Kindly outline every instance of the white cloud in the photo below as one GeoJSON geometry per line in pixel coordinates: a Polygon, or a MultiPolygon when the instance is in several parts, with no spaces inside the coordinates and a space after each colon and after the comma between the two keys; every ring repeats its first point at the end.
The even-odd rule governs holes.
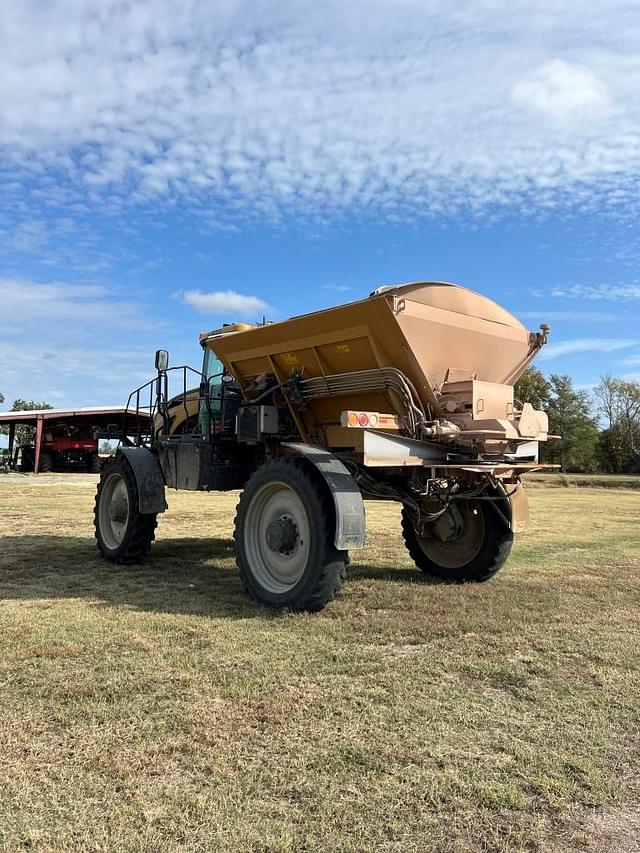
{"type": "Polygon", "coordinates": [[[186,340],[179,325],[174,322],[171,326],[149,308],[127,298],[123,289],[99,284],[78,284],[61,281],[45,282],[0,277],[0,299],[5,319],[0,340],[0,387],[8,407],[16,397],[66,404],[90,406],[125,402],[131,390],[148,380],[153,373],[153,352],[169,342],[176,351],[177,363],[199,361],[200,357],[193,332],[186,340]]]}
{"type": "Polygon", "coordinates": [[[630,356],[620,360],[619,363],[621,365],[635,367],[640,367],[640,354],[630,356]]]}
{"type": "Polygon", "coordinates": [[[69,335],[97,333],[107,331],[111,335],[123,329],[147,330],[158,326],[158,319],[150,320],[144,307],[123,297],[122,293],[100,285],[59,282],[41,282],[0,276],[0,303],[4,314],[12,320],[3,330],[5,335],[23,334],[35,329],[41,337],[46,330],[43,324],[49,327],[48,331],[54,331],[63,324],[69,335]]]}
{"type": "Polygon", "coordinates": [[[533,320],[549,322],[591,323],[595,324],[603,322],[619,322],[624,319],[624,315],[600,312],[562,311],[548,310],[542,308],[537,311],[518,311],[514,312],[519,319],[533,320]]]}
{"type": "Polygon", "coordinates": [[[578,121],[599,120],[605,117],[609,108],[609,97],[606,86],[590,70],[559,59],[555,59],[543,64],[524,79],[518,82],[512,89],[512,97],[515,103],[563,124],[578,121]]]}
{"type": "Polygon", "coordinates": [[[553,359],[562,356],[584,353],[610,353],[637,345],[637,340],[621,339],[614,339],[592,338],[587,337],[578,339],[568,340],[550,344],[544,347],[537,359],[544,361],[553,359]]]}
{"type": "Polygon", "coordinates": [[[640,283],[626,283],[621,284],[576,285],[558,286],[552,289],[551,295],[555,297],[581,299],[592,301],[605,300],[626,302],[640,299],[640,283]]]}
{"type": "Polygon", "coordinates": [[[228,320],[232,320],[234,314],[246,317],[254,317],[271,309],[267,302],[256,296],[244,295],[232,290],[217,291],[206,293],[199,290],[186,290],[182,295],[184,302],[203,312],[220,315],[226,315],[228,320]]]}
{"type": "MultiPolygon", "coordinates": [[[[194,205],[203,221],[231,227],[233,219],[266,218],[275,222],[290,214],[329,221],[344,211],[360,211],[390,221],[422,215],[447,216],[463,206],[475,211],[511,206],[524,213],[572,203],[591,210],[606,203],[636,209],[640,153],[636,9],[630,3],[610,2],[606,12],[588,0],[519,4],[502,0],[479,0],[472,4],[375,0],[365,3],[246,0],[205,0],[78,3],[73,0],[25,1],[0,8],[0,153],[9,201],[38,191],[34,202],[46,207],[75,204],[110,212],[142,203],[194,205]],[[593,121],[607,113],[609,122],[593,121]]],[[[40,234],[26,232],[20,239],[37,242],[40,234]]]]}

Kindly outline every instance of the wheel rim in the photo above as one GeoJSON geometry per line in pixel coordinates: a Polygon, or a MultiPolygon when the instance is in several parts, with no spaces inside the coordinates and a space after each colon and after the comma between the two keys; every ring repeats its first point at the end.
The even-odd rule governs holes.
{"type": "Polygon", "coordinates": [[[105,481],[101,491],[99,510],[100,531],[104,542],[113,551],[121,545],[125,537],[128,525],[130,513],[129,495],[126,481],[122,475],[114,472],[105,481]]]}
{"type": "Polygon", "coordinates": [[[436,522],[427,526],[428,535],[424,537],[417,536],[417,540],[426,557],[436,564],[449,569],[459,569],[471,562],[481,550],[485,536],[485,528],[484,515],[477,502],[460,502],[457,506],[460,517],[455,535],[450,535],[453,522],[451,513],[447,512],[436,522]]]}
{"type": "Polygon", "coordinates": [[[291,487],[282,482],[272,482],[263,485],[254,495],[246,515],[243,534],[244,549],[253,575],[263,588],[273,594],[287,593],[299,582],[307,566],[310,550],[310,524],[308,514],[300,497],[291,487]]]}

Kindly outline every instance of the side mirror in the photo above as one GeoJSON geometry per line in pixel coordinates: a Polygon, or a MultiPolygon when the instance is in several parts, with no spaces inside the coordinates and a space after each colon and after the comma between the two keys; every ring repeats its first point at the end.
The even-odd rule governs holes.
{"type": "Polygon", "coordinates": [[[158,371],[165,371],[168,369],[169,357],[168,351],[164,350],[158,350],[155,354],[155,366],[158,371]]]}

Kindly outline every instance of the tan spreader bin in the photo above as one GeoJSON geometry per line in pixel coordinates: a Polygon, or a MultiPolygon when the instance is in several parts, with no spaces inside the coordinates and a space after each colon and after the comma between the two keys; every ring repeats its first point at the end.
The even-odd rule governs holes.
{"type": "Polygon", "coordinates": [[[447,581],[485,581],[494,575],[506,561],[516,533],[523,530],[529,513],[519,475],[539,467],[539,444],[548,438],[548,415],[515,398],[513,385],[547,341],[548,325],[534,332],[490,299],[457,285],[441,282],[417,282],[376,289],[367,299],[274,323],[230,325],[199,335],[204,354],[203,369],[167,368],[168,353],[156,353],[157,378],[131,394],[137,406],[147,393],[153,414],[135,442],[128,441],[101,476],[96,507],[96,538],[102,555],[117,562],[139,559],[152,543],[156,514],[165,510],[164,487],[215,491],[242,489],[235,522],[236,559],[242,583],[251,597],[269,606],[318,610],[334,597],[346,574],[348,551],[366,546],[365,498],[400,502],[402,537],[411,558],[421,571],[447,581]],[[169,396],[168,372],[182,370],[182,393],[169,396]],[[198,379],[188,387],[187,376],[198,379]]]}
{"type": "Polygon", "coordinates": [[[362,455],[365,466],[429,465],[435,461],[468,467],[456,457],[456,449],[472,452],[474,467],[488,462],[487,471],[524,470],[539,459],[537,443],[547,439],[548,421],[546,414],[514,400],[513,385],[547,340],[548,326],[531,333],[514,316],[481,294],[444,282],[423,282],[379,289],[362,301],[260,327],[231,327],[201,336],[201,342],[213,350],[250,399],[274,383],[283,390],[303,440],[334,448],[352,448],[362,455]],[[348,414],[364,416],[350,424],[348,414]]]}

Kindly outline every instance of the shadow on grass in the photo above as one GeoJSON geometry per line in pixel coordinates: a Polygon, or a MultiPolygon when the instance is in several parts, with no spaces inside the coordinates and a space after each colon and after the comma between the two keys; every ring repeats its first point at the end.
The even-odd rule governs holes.
{"type": "MultiPolygon", "coordinates": [[[[114,565],[103,560],[97,553],[93,539],[82,537],[29,535],[2,538],[0,549],[0,599],[79,598],[97,599],[111,606],[128,606],[147,611],[218,616],[239,619],[278,613],[251,602],[243,589],[235,565],[233,540],[217,538],[178,538],[156,541],[143,562],[126,566],[114,565]]],[[[349,568],[350,579],[378,579],[383,581],[437,583],[416,571],[352,562],[349,568]]]]}
{"type": "Polygon", "coordinates": [[[264,617],[268,611],[250,601],[243,590],[235,566],[232,540],[216,538],[180,538],[155,542],[143,563],[124,566],[111,564],[99,557],[93,538],[60,536],[12,536],[2,538],[0,546],[0,599],[81,598],[97,599],[110,606],[127,606],[147,611],[218,616],[241,619],[256,616],[264,617]]]}
{"type": "Polygon", "coordinates": [[[348,571],[348,577],[353,580],[372,579],[376,580],[396,582],[405,584],[410,583],[419,583],[423,585],[441,585],[447,582],[435,577],[427,575],[418,569],[409,567],[403,568],[396,568],[386,565],[375,565],[367,563],[359,563],[355,561],[350,564],[348,571]]]}

